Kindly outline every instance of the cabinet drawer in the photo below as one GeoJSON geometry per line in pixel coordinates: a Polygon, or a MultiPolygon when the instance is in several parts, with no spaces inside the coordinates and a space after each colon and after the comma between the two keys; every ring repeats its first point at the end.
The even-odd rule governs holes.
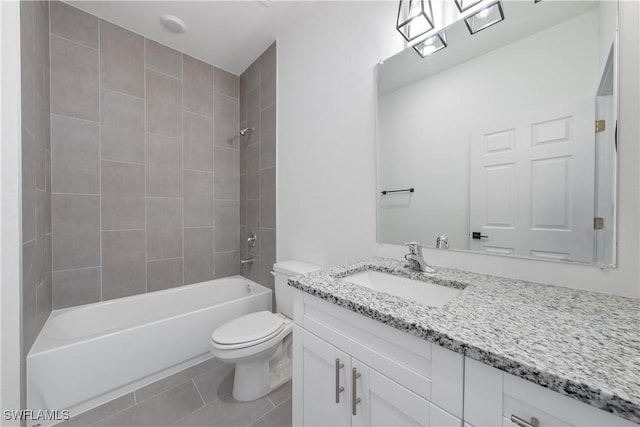
{"type": "Polygon", "coordinates": [[[515,376],[499,370],[472,359],[465,358],[465,386],[464,413],[465,421],[476,427],[502,425],[512,426],[511,417],[515,416],[528,422],[534,417],[539,421],[539,427],[558,426],[630,426],[635,424],[614,415],[515,376]]]}

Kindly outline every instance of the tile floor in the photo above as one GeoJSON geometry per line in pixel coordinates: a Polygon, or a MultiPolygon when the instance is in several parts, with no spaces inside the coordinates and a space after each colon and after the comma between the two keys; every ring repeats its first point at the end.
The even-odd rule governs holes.
{"type": "Polygon", "coordinates": [[[84,426],[197,426],[288,427],[292,426],[291,403],[291,381],[263,398],[250,402],[237,402],[231,395],[233,380],[233,365],[227,365],[215,359],[210,359],[206,361],[148,385],[81,414],[57,425],[61,427],[84,426]]]}

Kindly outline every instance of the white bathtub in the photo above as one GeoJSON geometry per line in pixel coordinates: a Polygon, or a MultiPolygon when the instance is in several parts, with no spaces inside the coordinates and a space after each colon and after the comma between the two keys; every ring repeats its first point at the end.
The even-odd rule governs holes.
{"type": "Polygon", "coordinates": [[[29,409],[70,410],[72,416],[168,375],[209,358],[210,337],[214,329],[228,320],[252,312],[271,309],[272,291],[239,275],[206,282],[103,302],[54,311],[47,321],[27,357],[27,404],[29,409]]]}

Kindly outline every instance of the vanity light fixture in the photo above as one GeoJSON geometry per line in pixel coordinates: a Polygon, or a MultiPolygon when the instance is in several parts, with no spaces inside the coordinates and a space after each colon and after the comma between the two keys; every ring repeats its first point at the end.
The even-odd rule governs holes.
{"type": "Polygon", "coordinates": [[[454,0],[455,3],[460,13],[464,12],[474,6],[481,2],[483,0],[454,0]]]}
{"type": "Polygon", "coordinates": [[[505,19],[501,1],[499,0],[493,3],[492,3],[476,13],[464,19],[470,34],[474,34],[489,27],[505,19]]]}
{"type": "Polygon", "coordinates": [[[447,47],[446,36],[445,29],[417,43],[413,46],[414,50],[423,58],[447,47]]]}
{"type": "Polygon", "coordinates": [[[400,0],[396,27],[408,43],[423,35],[434,28],[433,16],[433,12],[431,4],[431,0],[400,0]]]}

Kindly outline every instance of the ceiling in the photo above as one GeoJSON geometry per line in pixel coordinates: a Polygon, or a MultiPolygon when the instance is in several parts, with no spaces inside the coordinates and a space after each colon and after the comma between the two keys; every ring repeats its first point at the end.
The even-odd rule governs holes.
{"type": "Polygon", "coordinates": [[[68,1],[66,2],[101,18],[235,74],[239,75],[274,41],[279,33],[293,23],[309,9],[311,1],[230,0],[222,1],[68,1]],[[160,17],[165,14],[172,14],[183,20],[187,30],[181,34],[173,34],[161,25],[160,17]]]}

